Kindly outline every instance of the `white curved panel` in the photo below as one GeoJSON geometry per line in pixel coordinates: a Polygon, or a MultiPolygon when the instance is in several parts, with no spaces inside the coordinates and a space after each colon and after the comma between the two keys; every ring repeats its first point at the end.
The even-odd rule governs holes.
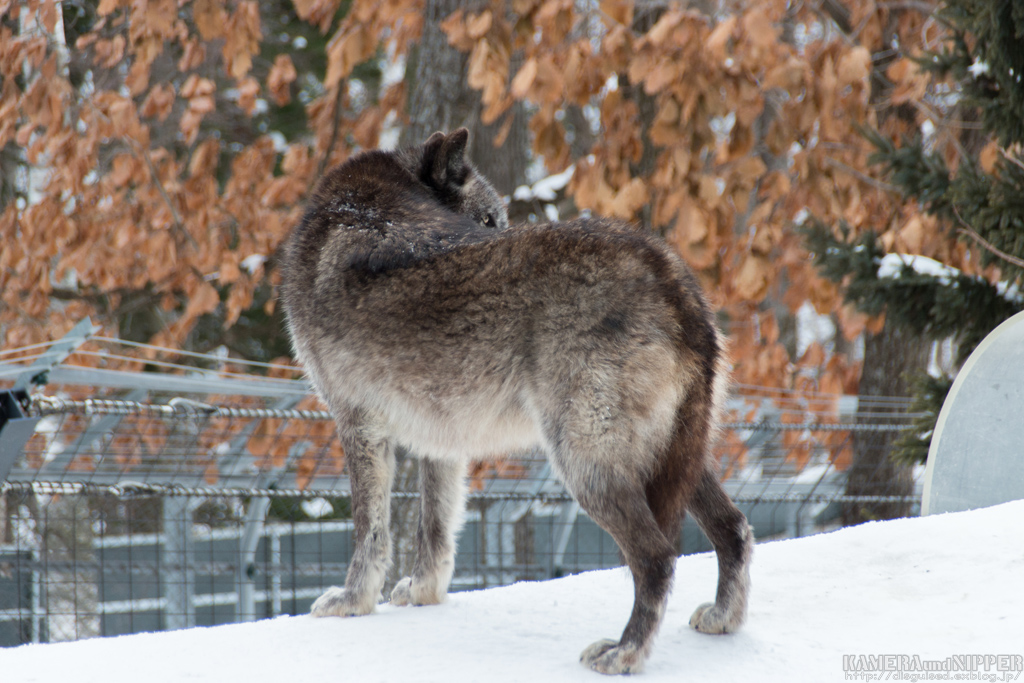
{"type": "Polygon", "coordinates": [[[939,414],[928,455],[922,505],[922,515],[980,508],[1024,498],[1024,311],[1005,321],[988,335],[970,356],[956,378],[939,414]]]}

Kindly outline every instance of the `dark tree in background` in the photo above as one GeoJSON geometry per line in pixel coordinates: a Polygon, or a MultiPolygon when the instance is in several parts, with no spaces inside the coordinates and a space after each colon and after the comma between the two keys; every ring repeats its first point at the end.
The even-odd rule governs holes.
{"type": "Polygon", "coordinates": [[[408,122],[402,129],[401,142],[403,146],[419,144],[436,130],[450,131],[460,127],[468,127],[471,134],[468,155],[502,195],[508,195],[526,180],[526,169],[529,162],[529,142],[526,115],[521,104],[504,115],[511,118],[507,131],[502,131],[505,117],[489,123],[483,121],[480,94],[467,83],[468,56],[451,46],[441,27],[441,22],[458,10],[479,11],[487,7],[487,2],[459,2],[455,0],[427,0],[424,9],[424,23],[421,38],[410,54],[406,74],[409,89],[408,122]]]}
{"type": "MultiPolygon", "coordinates": [[[[470,147],[467,154],[480,171],[491,181],[501,195],[510,195],[516,187],[526,182],[526,171],[529,161],[529,137],[524,106],[520,102],[496,121],[483,123],[480,93],[468,84],[468,56],[451,46],[441,27],[442,22],[458,10],[479,11],[487,7],[487,2],[459,2],[455,0],[427,0],[423,12],[423,27],[420,40],[410,51],[406,68],[406,85],[408,89],[408,122],[402,129],[400,140],[402,147],[420,144],[435,131],[451,131],[463,126],[470,130],[470,147]],[[502,132],[505,117],[510,117],[507,128],[502,132]]],[[[392,502],[391,530],[396,551],[395,562],[389,577],[387,591],[403,576],[410,576],[415,556],[416,532],[419,519],[419,499],[400,498],[392,502]]],[[[399,449],[396,473],[396,490],[416,491],[419,474],[418,460],[399,449]]]]}
{"type": "MultiPolygon", "coordinates": [[[[870,315],[886,314],[883,334],[866,336],[864,375],[876,373],[879,385],[891,387],[885,394],[899,395],[892,385],[910,381],[916,396],[911,411],[923,413],[913,434],[894,443],[889,463],[878,463],[877,476],[852,465],[848,493],[880,493],[887,477],[903,478],[898,465],[924,462],[937,414],[952,382],[952,376],[931,377],[919,372],[910,377],[899,364],[870,368],[871,345],[899,344],[898,338],[917,338],[930,342],[952,339],[956,349],[954,364],[958,369],[977,345],[998,324],[1024,308],[1021,289],[1024,266],[1024,163],[1021,148],[1024,138],[1024,5],[1006,0],[951,0],[935,16],[949,25],[951,38],[942,50],[913,58],[919,72],[930,77],[929,94],[921,100],[942,113],[940,126],[923,127],[914,135],[897,141],[873,131],[866,134],[878,151],[869,159],[904,196],[907,204],[921,207],[938,225],[937,238],[953,243],[947,253],[966,252],[977,265],[976,272],[938,267],[923,267],[908,254],[898,272],[878,274],[885,252],[901,251],[883,243],[878,233],[869,231],[854,235],[847,225],[832,226],[813,220],[805,230],[806,242],[822,275],[843,286],[845,298],[870,315]],[[951,154],[939,150],[943,141],[955,151],[951,154]]],[[[852,506],[845,522],[892,516],[892,506],[852,506]]],[[[873,383],[862,378],[860,392],[868,394],[873,383]]]]}

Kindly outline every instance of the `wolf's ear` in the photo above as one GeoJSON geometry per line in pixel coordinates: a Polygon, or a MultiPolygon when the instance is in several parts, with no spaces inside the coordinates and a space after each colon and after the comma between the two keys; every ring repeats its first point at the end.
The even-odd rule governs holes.
{"type": "Polygon", "coordinates": [[[423,144],[424,150],[432,150],[432,154],[435,153],[440,144],[442,143],[445,138],[445,134],[441,131],[437,131],[430,136],[423,144]]]}
{"type": "Polygon", "coordinates": [[[424,168],[433,184],[439,188],[450,187],[454,185],[460,185],[465,182],[468,166],[465,157],[469,134],[467,128],[460,128],[446,136],[439,132],[433,134],[424,144],[424,168]]]}
{"type": "Polygon", "coordinates": [[[422,155],[420,161],[419,173],[421,177],[425,182],[432,183],[436,182],[433,176],[435,175],[434,168],[440,149],[447,136],[442,131],[437,131],[430,136],[422,145],[422,155]]]}

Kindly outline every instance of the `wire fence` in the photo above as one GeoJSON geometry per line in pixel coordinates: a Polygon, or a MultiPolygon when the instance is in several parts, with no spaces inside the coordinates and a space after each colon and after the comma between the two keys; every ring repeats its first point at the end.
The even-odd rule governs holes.
{"type": "MultiPolygon", "coordinates": [[[[304,612],[326,587],[343,583],[352,548],[349,481],[330,415],[319,408],[293,367],[282,364],[252,364],[201,354],[162,359],[176,352],[135,345],[110,351],[117,341],[92,337],[87,329],[79,339],[0,354],[0,645],[53,641],[234,622],[304,612]]],[[[921,471],[895,468],[887,456],[891,440],[908,429],[913,418],[902,399],[841,396],[737,386],[730,401],[727,422],[715,454],[726,489],[750,520],[758,540],[798,536],[836,527],[852,519],[918,514],[921,471]]],[[[615,542],[580,511],[538,451],[470,465],[466,523],[460,536],[453,591],[552,577],[621,564],[615,542]]],[[[400,452],[392,510],[397,559],[387,588],[410,569],[418,506],[416,459],[400,452]]],[[[698,528],[687,520],[677,541],[682,554],[711,549],[698,528]]]]}

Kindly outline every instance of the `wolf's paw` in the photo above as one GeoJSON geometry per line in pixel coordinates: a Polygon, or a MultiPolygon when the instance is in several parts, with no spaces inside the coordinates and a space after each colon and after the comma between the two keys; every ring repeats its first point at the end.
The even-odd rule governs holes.
{"type": "Polygon", "coordinates": [[[423,591],[421,586],[414,585],[412,577],[403,577],[396,585],[391,594],[390,603],[397,606],[403,606],[412,605],[417,606],[438,604],[444,601],[444,594],[438,595],[427,591],[423,591]]]}
{"type": "Polygon", "coordinates": [[[587,647],[581,655],[580,660],[583,665],[595,671],[605,674],[624,674],[639,673],[643,667],[643,661],[639,652],[634,648],[627,646],[620,646],[618,641],[605,639],[596,642],[587,647]]]}
{"type": "Polygon", "coordinates": [[[706,603],[698,607],[690,618],[690,626],[700,632],[710,634],[721,634],[734,632],[739,628],[743,620],[742,614],[738,615],[732,614],[715,603],[706,603]]]}
{"type": "Polygon", "coordinates": [[[390,603],[397,606],[405,606],[412,603],[412,579],[409,577],[404,577],[397,583],[392,592],[390,598],[390,603]]]}
{"type": "Polygon", "coordinates": [[[374,605],[373,601],[358,600],[348,591],[344,588],[335,586],[328,589],[312,604],[311,614],[316,617],[339,616],[343,617],[364,615],[373,611],[374,605]]]}

